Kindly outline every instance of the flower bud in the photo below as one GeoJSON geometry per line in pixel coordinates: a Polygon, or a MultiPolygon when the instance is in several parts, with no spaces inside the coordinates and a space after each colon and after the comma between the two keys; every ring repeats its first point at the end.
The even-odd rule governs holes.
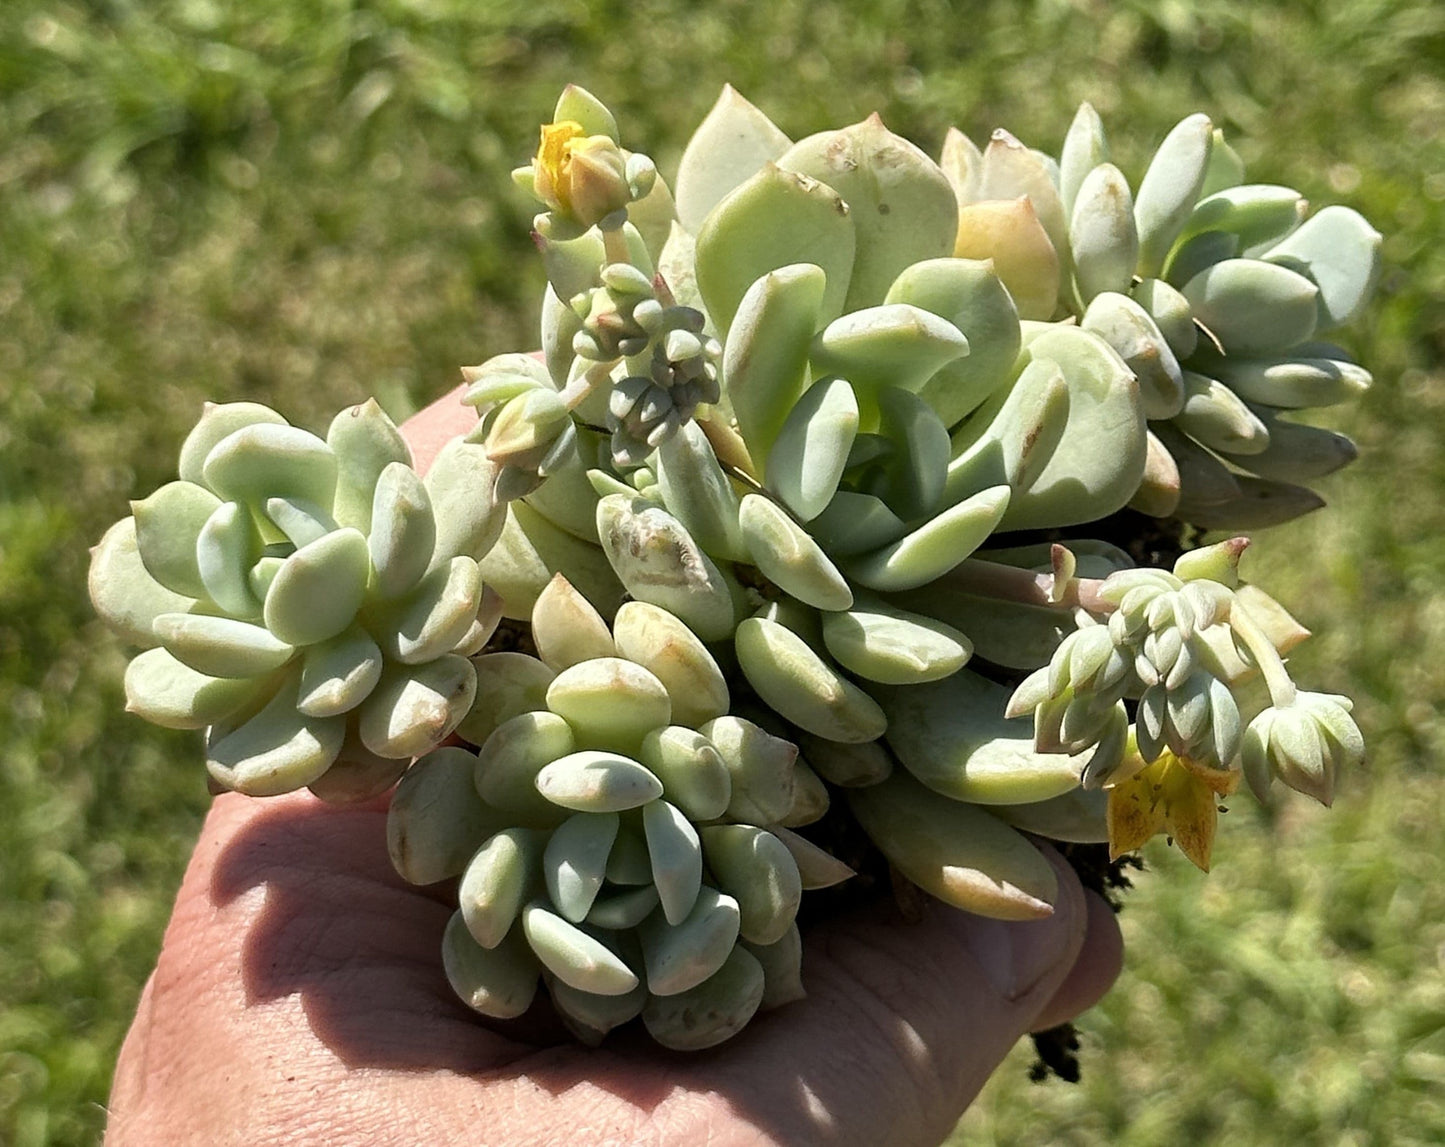
{"type": "Polygon", "coordinates": [[[1266,709],[1253,720],[1244,734],[1242,749],[1246,771],[1259,775],[1277,775],[1285,784],[1329,806],[1339,768],[1355,766],[1363,759],[1363,739],[1349,713],[1346,700],[1333,695],[1300,692],[1291,705],[1266,709]]]}
{"type": "Polygon", "coordinates": [[[551,210],[583,227],[590,227],[617,211],[625,209],[634,195],[629,184],[626,157],[615,141],[604,135],[586,135],[582,126],[572,120],[542,126],[539,149],[533,164],[533,189],[538,198],[551,210]]]}

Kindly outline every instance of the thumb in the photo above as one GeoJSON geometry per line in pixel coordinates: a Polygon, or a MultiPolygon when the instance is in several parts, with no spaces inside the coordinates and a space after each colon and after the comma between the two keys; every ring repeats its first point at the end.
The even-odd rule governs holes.
{"type": "MultiPolygon", "coordinates": [[[[775,1142],[930,1144],[941,1142],[1017,1040],[1033,1028],[1070,976],[1083,947],[1090,917],[1085,895],[1071,867],[1056,852],[1043,849],[1058,873],[1059,891],[1053,915],[1038,921],[1001,923],[929,901],[919,923],[904,923],[891,905],[880,905],[815,927],[805,938],[804,977],[808,998],[753,1021],[755,1030],[741,1041],[746,1058],[723,1069],[746,1074],[746,1083],[720,1089],[775,1142]]],[[[719,1062],[705,1069],[718,1089],[719,1062]]]]}

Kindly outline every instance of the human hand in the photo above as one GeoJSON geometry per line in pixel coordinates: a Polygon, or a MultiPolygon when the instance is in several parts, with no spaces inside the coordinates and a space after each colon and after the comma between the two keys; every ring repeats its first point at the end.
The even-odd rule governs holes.
{"type": "MultiPolygon", "coordinates": [[[[330,1147],[396,1144],[929,1144],[939,1143],[1021,1034],[1063,1023],[1101,997],[1118,973],[1122,943],[1111,913],[1053,853],[1061,887],[1055,913],[1044,921],[1004,924],[929,903],[920,922],[904,924],[888,904],[859,910],[808,931],[803,960],[808,998],[756,1018],[738,1037],[711,1051],[682,1055],[658,1048],[637,1032],[614,1033],[599,1050],[564,1042],[545,1047],[485,1027],[453,995],[440,968],[440,937],[452,909],[435,892],[406,885],[390,867],[385,845],[385,798],[356,808],[328,808],[305,792],[260,801],[230,794],[216,798],[189,866],[158,959],[119,1059],[110,1105],[109,1144],[326,1144],[330,1147]]],[[[452,395],[404,427],[423,468],[443,442],[475,419],[452,395]]]]}

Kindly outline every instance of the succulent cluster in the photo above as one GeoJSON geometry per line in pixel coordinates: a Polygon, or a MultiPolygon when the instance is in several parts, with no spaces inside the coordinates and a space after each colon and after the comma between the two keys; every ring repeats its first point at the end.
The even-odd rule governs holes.
{"type": "Polygon", "coordinates": [[[1205,529],[1256,529],[1288,520],[1324,504],[1306,484],[1354,460],[1354,444],[1342,434],[1292,421],[1288,413],[1342,402],[1366,390],[1373,379],[1339,346],[1322,339],[1363,314],[1379,277],[1381,236],[1356,211],[1335,205],[1308,216],[1306,198],[1287,186],[1245,183],[1244,163],[1206,116],[1197,113],[1180,122],[1160,144],[1135,191],[1110,159],[1106,135],[1095,110],[1082,105],[1056,162],[999,129],[983,151],[957,130],[950,133],[941,160],[961,203],[957,254],[992,259],[1026,318],[1049,320],[1068,314],[1112,345],[1136,375],[1150,431],[1149,466],[1132,504],[1156,517],[1175,514],[1205,529]]]}
{"type": "Polygon", "coordinates": [[[1129,506],[1203,527],[1271,523],[1309,507],[1315,495],[1291,485],[1349,459],[1347,440],[1282,418],[1278,411],[1339,400],[1369,380],[1338,348],[1309,341],[1359,314],[1375,277],[1379,237],[1353,212],[1331,207],[1308,219],[1295,192],[1243,184],[1237,158],[1202,116],[1184,121],[1161,146],[1135,196],[1108,158],[1096,115],[1083,108],[1056,163],[1000,132],[982,153],[955,131],[937,163],[876,118],[794,141],[730,88],[696,132],[671,187],[646,156],[622,148],[615,119],[593,95],[569,87],[517,182],[540,201],[534,235],[547,275],[537,353],[503,353],[464,371],[478,422],[419,479],[398,433],[373,404],[342,413],[323,442],[248,404],[210,408],[182,451],[181,474],[109,533],[96,554],[91,589],[102,616],[144,647],[126,679],[132,707],[163,724],[208,728],[210,771],[224,784],[259,796],[307,786],[334,798],[396,787],[388,829],[395,868],[419,885],[459,879],[443,964],[461,999],[494,1018],[521,1015],[544,983],[552,1006],[587,1043],[637,1016],[659,1042],[681,1049],[709,1046],[802,991],[801,893],[853,875],[829,846],[860,828],[899,874],[950,905],[1008,920],[1049,915],[1057,878],[1033,839],[1109,843],[1115,857],[1163,831],[1207,868],[1217,799],[1245,777],[1262,798],[1274,778],[1328,804],[1336,775],[1364,751],[1346,699],[1297,691],[1282,659],[1306,634],[1273,598],[1237,578],[1244,538],[1184,553],[1171,571],[1143,567],[1088,529],[1129,506]]]}
{"type": "Polygon", "coordinates": [[[460,732],[479,749],[442,748],[419,760],[403,778],[389,811],[392,861],[403,876],[420,885],[459,875],[459,907],[444,937],[444,961],[452,986],[475,1010],[502,1019],[522,1014],[545,977],[553,1005],[581,1039],[595,1043],[612,1028],[640,1015],[657,1042],[682,1050],[711,1046],[736,1032],[756,1011],[801,997],[801,941],[794,921],[803,890],[844,880],[852,870],[789,830],[817,820],[828,808],[827,790],[790,744],[729,710],[729,689],[707,646],[671,614],[637,600],[621,607],[611,629],[560,573],[538,599],[531,617],[539,657],[504,651],[477,658],[482,695],[460,732]]]}
{"type": "Polygon", "coordinates": [[[309,786],[328,800],[360,799],[390,789],[413,758],[445,738],[467,713],[475,692],[475,673],[467,657],[483,648],[500,618],[500,599],[485,592],[476,558],[488,551],[504,520],[492,494],[496,469],[482,448],[458,441],[447,446],[424,481],[412,469],[410,451],[397,429],[373,400],[339,413],[323,440],[257,403],[210,404],[180,450],[179,478],[133,506],[133,514],[110,529],[92,556],[91,595],[100,616],[146,650],[131,662],[124,679],[129,709],[171,728],[207,728],[206,764],[215,783],[259,797],[309,786]]]}
{"type": "Polygon", "coordinates": [[[1085,788],[1109,787],[1109,839],[1115,856],[1140,845],[1166,823],[1190,859],[1207,870],[1216,809],[1211,796],[1233,793],[1242,772],[1262,800],[1274,777],[1328,806],[1339,769],[1359,765],[1365,749],[1347,697],[1299,692],[1280,657],[1308,635],[1279,604],[1256,587],[1238,584],[1237,569],[1243,538],[1184,553],[1171,573],[1155,569],[1123,569],[1092,587],[1089,605],[1079,609],[1080,627],[1061,642],[1048,663],[1023,681],[1010,700],[1008,715],[1034,714],[1036,747],[1042,752],[1093,752],[1080,778],[1085,788]],[[1125,698],[1138,702],[1132,729],[1125,698]],[[1257,678],[1264,691],[1244,688],[1257,678]]]}

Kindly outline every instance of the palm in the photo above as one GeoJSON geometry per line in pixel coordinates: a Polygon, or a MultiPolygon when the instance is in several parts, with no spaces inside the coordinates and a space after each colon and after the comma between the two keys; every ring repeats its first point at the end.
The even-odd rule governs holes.
{"type": "Polygon", "coordinates": [[[214,1143],[230,1140],[304,1142],[306,1127],[327,1143],[937,1142],[1018,1035],[1043,1013],[1071,968],[1082,938],[1083,894],[1070,879],[1051,922],[1001,926],[939,908],[920,925],[902,926],[879,910],[810,933],[804,970],[810,998],[755,1021],[742,1036],[714,1051],[681,1058],[624,1032],[595,1052],[565,1042],[542,1047],[490,1031],[454,1000],[439,967],[439,940],[450,910],[440,898],[400,882],[387,863],[381,806],[335,811],[299,794],[266,802],[225,795],[216,801],[185,879],[159,961],[117,1071],[112,1135],[214,1143]],[[985,968],[1000,943],[1033,958],[1009,1001],[993,984],[1000,976],[985,968]]]}

